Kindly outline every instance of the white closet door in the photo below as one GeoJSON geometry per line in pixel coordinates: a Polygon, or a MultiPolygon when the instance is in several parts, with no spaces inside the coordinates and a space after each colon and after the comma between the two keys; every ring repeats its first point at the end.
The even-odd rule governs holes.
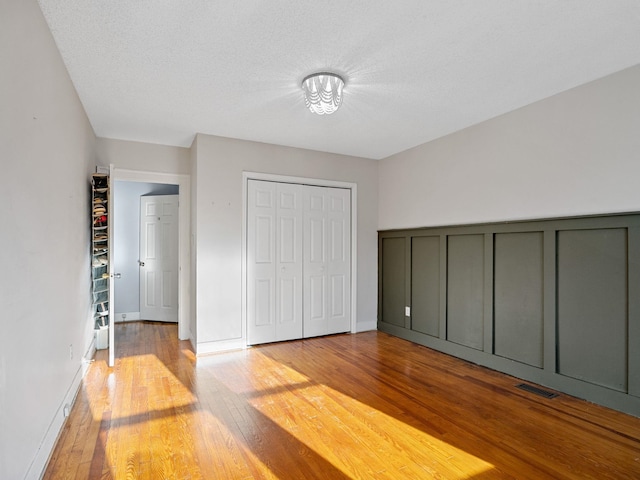
{"type": "Polygon", "coordinates": [[[337,188],[315,187],[305,187],[304,237],[304,313],[303,334],[305,338],[316,336],[349,331],[350,327],[350,203],[350,190],[337,188]]]}
{"type": "Polygon", "coordinates": [[[280,184],[271,182],[250,180],[248,184],[247,247],[247,292],[248,344],[257,344],[302,337],[302,197],[302,187],[298,185],[280,184]]]}
{"type": "Polygon", "coordinates": [[[305,338],[327,334],[328,328],[327,306],[328,302],[327,281],[328,274],[327,249],[327,206],[326,189],[322,187],[307,187],[305,197],[304,220],[304,316],[303,333],[305,338]]]}
{"type": "Polygon", "coordinates": [[[277,220],[276,237],[277,250],[276,255],[276,279],[276,336],[278,341],[301,338],[303,331],[302,315],[303,283],[302,241],[303,213],[303,186],[291,184],[277,184],[276,190],[277,202],[276,216],[277,220]]]}
{"type": "Polygon", "coordinates": [[[328,273],[327,282],[328,293],[327,304],[328,324],[326,334],[340,333],[349,331],[351,326],[351,235],[351,205],[350,190],[335,188],[327,188],[327,269],[328,273]]]}
{"type": "Polygon", "coordinates": [[[248,181],[247,247],[247,276],[248,280],[247,291],[247,318],[248,324],[247,328],[248,344],[254,344],[276,341],[275,320],[275,271],[276,267],[275,248],[276,210],[276,192],[275,184],[266,182],[248,181]]]}

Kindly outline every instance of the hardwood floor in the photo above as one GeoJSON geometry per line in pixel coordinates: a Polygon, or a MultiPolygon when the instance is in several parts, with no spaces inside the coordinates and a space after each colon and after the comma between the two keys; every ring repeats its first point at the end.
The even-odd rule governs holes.
{"type": "Polygon", "coordinates": [[[114,369],[106,367],[106,351],[98,352],[50,460],[44,479],[312,479],[438,478],[443,479],[640,479],[640,419],[562,395],[551,400],[514,388],[518,380],[379,332],[335,336],[275,344],[196,358],[187,342],[178,342],[176,325],[140,322],[116,325],[117,357],[114,369]]]}

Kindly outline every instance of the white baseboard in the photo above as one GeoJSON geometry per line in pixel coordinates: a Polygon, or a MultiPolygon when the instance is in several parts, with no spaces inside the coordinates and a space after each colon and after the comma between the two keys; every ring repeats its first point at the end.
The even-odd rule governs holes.
{"type": "Polygon", "coordinates": [[[94,336],[86,353],[66,393],[64,398],[56,411],[52,420],[33,460],[25,476],[25,480],[36,480],[41,478],[52,454],[67,417],[65,415],[65,407],[72,408],[82,383],[82,381],[96,352],[95,337],[94,336]]]}
{"type": "Polygon", "coordinates": [[[373,321],[360,322],[356,323],[356,333],[375,330],[377,329],[377,321],[375,320],[373,321]]]}
{"type": "Polygon", "coordinates": [[[40,479],[47,465],[56,443],[66,420],[65,413],[65,406],[69,405],[69,410],[74,402],[80,387],[85,370],[84,365],[80,365],[64,398],[54,415],[54,416],[33,460],[25,476],[25,480],[35,480],[40,479]]]}
{"type": "Polygon", "coordinates": [[[237,350],[247,348],[245,339],[232,339],[234,340],[229,340],[214,342],[198,343],[196,349],[196,355],[198,356],[221,352],[233,350],[237,350]]]}
{"type": "MultiPolygon", "coordinates": [[[[246,341],[243,339],[235,339],[231,340],[212,342],[198,343],[195,349],[197,357],[198,356],[216,353],[233,350],[243,349],[247,348],[246,341]]],[[[356,333],[377,330],[377,321],[358,322],[356,325],[356,333]]],[[[192,344],[193,347],[193,339],[190,339],[192,344]]]]}
{"type": "Polygon", "coordinates": [[[115,313],[115,323],[134,321],[136,321],[140,320],[140,312],[125,312],[123,313],[115,313]]]}

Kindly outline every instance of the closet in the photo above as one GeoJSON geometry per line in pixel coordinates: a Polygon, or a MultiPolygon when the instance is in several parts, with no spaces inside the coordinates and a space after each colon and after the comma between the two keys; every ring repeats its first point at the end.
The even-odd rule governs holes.
{"type": "Polygon", "coordinates": [[[317,336],[349,331],[351,322],[351,202],[349,189],[305,185],[256,180],[248,180],[247,196],[247,337],[249,345],[317,336]]]}

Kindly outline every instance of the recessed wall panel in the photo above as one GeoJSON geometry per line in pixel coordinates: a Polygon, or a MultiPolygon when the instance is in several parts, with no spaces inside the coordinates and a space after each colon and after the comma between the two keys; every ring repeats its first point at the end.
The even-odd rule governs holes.
{"type": "Polygon", "coordinates": [[[484,277],[484,235],[455,235],[448,237],[447,286],[447,340],[479,350],[483,350],[484,277]]]}
{"type": "Polygon", "coordinates": [[[561,231],[557,235],[557,250],[558,372],[564,375],[624,392],[627,390],[627,230],[623,228],[561,231]]]}
{"type": "Polygon", "coordinates": [[[382,285],[381,312],[381,321],[395,325],[405,327],[405,274],[406,270],[405,261],[405,238],[384,238],[382,241],[382,268],[381,277],[382,285]]]}
{"type": "Polygon", "coordinates": [[[413,237],[411,245],[412,250],[411,255],[411,329],[423,333],[436,337],[439,335],[440,309],[440,237],[433,236],[431,237],[413,237]]]}
{"type": "Polygon", "coordinates": [[[494,241],[494,343],[495,354],[537,367],[543,367],[543,232],[527,232],[525,233],[513,233],[495,234],[494,241]]]}

